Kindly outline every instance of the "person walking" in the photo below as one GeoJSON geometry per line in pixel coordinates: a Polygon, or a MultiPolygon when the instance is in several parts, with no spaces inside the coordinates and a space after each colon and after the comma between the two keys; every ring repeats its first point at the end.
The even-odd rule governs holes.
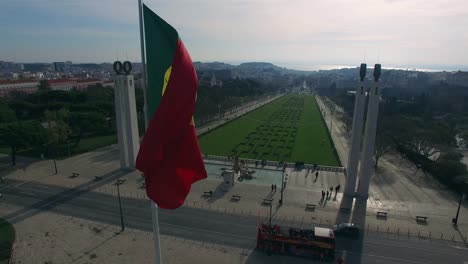
{"type": "Polygon", "coordinates": [[[337,185],[335,188],[335,196],[340,189],[340,185],[337,185]]]}
{"type": "Polygon", "coordinates": [[[327,200],[329,196],[329,191],[327,189],[326,194],[327,200]]]}
{"type": "Polygon", "coordinates": [[[319,174],[318,169],[315,173],[315,180],[317,180],[319,174]]]}
{"type": "Polygon", "coordinates": [[[275,191],[274,190],[274,184],[272,184],[271,187],[271,192],[275,191]]]}
{"type": "Polygon", "coordinates": [[[333,186],[331,186],[330,189],[330,195],[333,191],[333,186]]]}
{"type": "Polygon", "coordinates": [[[323,189],[321,194],[322,200],[324,200],[325,196],[325,192],[323,189]]]}

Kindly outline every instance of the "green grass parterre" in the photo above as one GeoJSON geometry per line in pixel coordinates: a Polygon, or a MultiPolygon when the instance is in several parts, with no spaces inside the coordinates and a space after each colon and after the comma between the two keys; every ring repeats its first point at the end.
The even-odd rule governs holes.
{"type": "Polygon", "coordinates": [[[288,95],[280,98],[245,115],[199,138],[199,142],[203,153],[208,154],[225,156],[238,154],[243,158],[263,159],[294,162],[301,161],[312,164],[317,163],[321,165],[338,166],[339,163],[334,152],[333,145],[328,135],[325,125],[321,119],[319,109],[313,96],[297,95],[288,95]]]}

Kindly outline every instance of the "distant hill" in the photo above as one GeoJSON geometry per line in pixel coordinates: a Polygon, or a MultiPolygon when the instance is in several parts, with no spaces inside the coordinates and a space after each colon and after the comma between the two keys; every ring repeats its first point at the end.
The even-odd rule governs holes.
{"type": "Polygon", "coordinates": [[[194,65],[197,71],[205,71],[228,70],[234,70],[240,72],[256,72],[256,73],[260,72],[267,73],[267,72],[280,75],[285,74],[310,74],[312,71],[302,71],[284,68],[285,67],[280,67],[268,62],[249,62],[243,63],[237,66],[221,62],[194,62],[194,65]]]}
{"type": "Polygon", "coordinates": [[[236,66],[220,62],[209,62],[205,63],[201,62],[195,62],[193,63],[196,69],[201,71],[210,70],[230,70],[235,68],[236,66]]]}

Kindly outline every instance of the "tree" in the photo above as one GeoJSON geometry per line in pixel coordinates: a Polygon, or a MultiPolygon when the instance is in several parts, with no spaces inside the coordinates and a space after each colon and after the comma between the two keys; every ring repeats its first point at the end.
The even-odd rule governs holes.
{"type": "Polygon", "coordinates": [[[5,124],[0,127],[0,138],[3,144],[11,148],[11,156],[12,166],[16,166],[16,155],[19,150],[34,146],[39,143],[43,140],[43,129],[39,123],[35,121],[19,121],[5,124]]]}
{"type": "Polygon", "coordinates": [[[7,123],[11,122],[16,121],[16,115],[15,113],[6,103],[0,102],[0,123],[7,123]]]}
{"type": "Polygon", "coordinates": [[[428,159],[434,159],[443,152],[448,151],[455,141],[454,136],[450,133],[449,129],[435,122],[427,122],[418,117],[400,116],[394,116],[389,123],[388,130],[394,139],[394,141],[401,149],[405,149],[419,154],[428,159]]]}
{"type": "Polygon", "coordinates": [[[385,133],[377,133],[376,138],[374,154],[375,162],[374,167],[377,169],[380,158],[387,154],[392,150],[394,149],[394,143],[392,138],[388,133],[384,132],[385,133]]]}
{"type": "Polygon", "coordinates": [[[47,80],[42,80],[39,82],[38,89],[39,91],[43,91],[50,90],[50,86],[47,80]]]}
{"type": "Polygon", "coordinates": [[[48,110],[44,112],[44,116],[47,123],[46,129],[47,131],[47,137],[46,146],[50,148],[54,149],[55,156],[57,156],[57,148],[59,145],[67,143],[67,141],[71,133],[71,130],[68,124],[68,121],[70,113],[67,109],[62,109],[58,111],[50,111],[48,110]]]}
{"type": "Polygon", "coordinates": [[[394,129],[394,120],[391,118],[386,118],[382,112],[379,113],[379,118],[377,126],[376,134],[376,138],[374,152],[375,164],[373,165],[377,168],[380,158],[387,154],[395,148],[395,141],[392,130],[394,129]]]}
{"type": "Polygon", "coordinates": [[[70,112],[70,122],[69,124],[74,134],[75,138],[74,146],[76,147],[79,143],[83,136],[87,134],[96,133],[103,134],[108,132],[109,128],[107,125],[104,115],[98,112],[70,112]]]}

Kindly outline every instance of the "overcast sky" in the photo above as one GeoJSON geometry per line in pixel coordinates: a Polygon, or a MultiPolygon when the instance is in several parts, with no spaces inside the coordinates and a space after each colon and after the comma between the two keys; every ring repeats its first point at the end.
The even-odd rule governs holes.
{"type": "MultiPolygon", "coordinates": [[[[180,1],[176,0],[146,0],[145,4],[178,30],[194,61],[222,61],[234,63],[249,61],[267,61],[295,68],[311,69],[318,65],[357,65],[364,60],[370,64],[376,63],[379,58],[381,64],[402,67],[437,68],[468,64],[468,0],[258,0],[245,1],[211,0],[180,1]]],[[[117,58],[140,61],[137,0],[0,0],[0,60],[27,62],[46,62],[70,60],[74,62],[111,62],[117,58]]]]}

